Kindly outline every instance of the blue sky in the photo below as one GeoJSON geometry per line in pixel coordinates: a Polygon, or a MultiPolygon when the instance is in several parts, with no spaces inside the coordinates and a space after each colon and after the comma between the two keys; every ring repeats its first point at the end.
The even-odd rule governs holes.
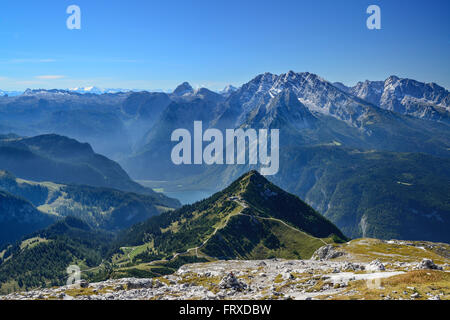
{"type": "Polygon", "coordinates": [[[391,74],[439,84],[450,89],[450,23],[448,17],[450,1],[444,0],[415,1],[411,0],[368,1],[358,0],[280,0],[276,1],[254,0],[187,0],[183,1],[119,0],[33,0],[2,1],[0,12],[0,89],[9,90],[32,88],[67,88],[92,85],[109,88],[169,89],[184,81],[188,81],[194,86],[204,86],[214,89],[221,89],[227,84],[241,85],[262,72],[283,73],[290,70],[313,72],[331,81],[341,81],[350,86],[363,79],[383,80],[391,74]],[[381,6],[381,30],[367,30],[366,25],[366,9],[371,3],[381,6]],[[81,8],[82,22],[81,30],[68,30],[66,8],[74,3],[81,8]]]}

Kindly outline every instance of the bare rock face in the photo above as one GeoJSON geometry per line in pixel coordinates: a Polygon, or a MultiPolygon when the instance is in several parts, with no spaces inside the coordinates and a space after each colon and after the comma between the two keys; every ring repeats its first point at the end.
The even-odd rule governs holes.
{"type": "Polygon", "coordinates": [[[331,245],[326,245],[316,250],[312,257],[313,260],[328,260],[336,258],[344,255],[346,253],[339,251],[335,250],[335,248],[331,245]]]}
{"type": "Polygon", "coordinates": [[[365,266],[361,264],[349,262],[345,262],[343,266],[342,265],[341,270],[346,271],[361,271],[365,270],[365,266]]]}
{"type": "Polygon", "coordinates": [[[438,270],[442,270],[443,268],[441,267],[436,265],[433,261],[434,260],[428,259],[424,259],[419,263],[417,264],[416,269],[425,269],[438,270]]]}
{"type": "Polygon", "coordinates": [[[152,288],[153,288],[153,280],[151,279],[133,279],[133,281],[128,281],[126,284],[127,289],[131,290],[133,289],[152,288]]]}
{"type": "Polygon", "coordinates": [[[232,273],[228,273],[221,281],[218,286],[222,289],[233,289],[239,291],[245,290],[249,286],[243,282],[236,278],[234,274],[232,273]]]}

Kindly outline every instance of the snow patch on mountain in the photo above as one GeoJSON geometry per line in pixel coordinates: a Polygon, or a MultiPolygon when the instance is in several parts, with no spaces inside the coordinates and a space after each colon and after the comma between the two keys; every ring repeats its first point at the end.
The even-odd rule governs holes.
{"type": "Polygon", "coordinates": [[[134,91],[134,90],[118,88],[101,88],[93,86],[88,86],[86,87],[77,87],[68,89],[68,91],[83,94],[89,93],[94,94],[116,93],[134,91]]]}

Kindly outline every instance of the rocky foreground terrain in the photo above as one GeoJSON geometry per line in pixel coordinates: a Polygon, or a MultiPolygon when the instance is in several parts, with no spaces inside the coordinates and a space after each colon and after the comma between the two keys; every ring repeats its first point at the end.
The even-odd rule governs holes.
{"type": "Polygon", "coordinates": [[[450,245],[426,242],[386,241],[371,239],[358,239],[342,245],[328,245],[318,249],[311,260],[285,260],[277,259],[248,261],[244,260],[222,261],[184,265],[175,274],[151,279],[139,279],[133,278],[113,279],[97,283],[89,283],[85,280],[73,285],[11,294],[0,298],[4,300],[39,300],[43,299],[78,300],[146,300],[169,299],[297,299],[301,300],[320,299],[337,299],[450,300],[450,245]]]}

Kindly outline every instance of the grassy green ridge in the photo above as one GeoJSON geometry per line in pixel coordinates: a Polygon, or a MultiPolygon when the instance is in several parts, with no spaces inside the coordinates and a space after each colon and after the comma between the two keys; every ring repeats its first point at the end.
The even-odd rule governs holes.
{"type": "Polygon", "coordinates": [[[347,239],[335,226],[295,196],[289,194],[272,184],[254,170],[238,179],[225,189],[204,200],[169,213],[163,214],[136,225],[119,235],[114,251],[116,255],[124,257],[129,254],[123,251],[123,247],[145,247],[134,260],[140,263],[149,263],[158,259],[171,259],[177,252],[189,255],[205,256],[209,258],[261,258],[270,256],[310,258],[314,250],[326,243],[322,238],[326,238],[328,242],[342,242],[347,239]],[[274,220],[264,220],[272,217],[274,220]],[[292,239],[286,235],[292,235],[292,239]]]}
{"type": "Polygon", "coordinates": [[[225,228],[219,231],[206,245],[201,252],[207,255],[224,259],[268,259],[272,258],[301,259],[306,259],[310,258],[316,249],[324,245],[322,241],[299,231],[295,231],[275,221],[266,221],[248,216],[233,216],[225,228]]]}
{"type": "Polygon", "coordinates": [[[333,234],[339,238],[346,239],[339,229],[298,197],[283,190],[267,180],[256,171],[252,171],[239,180],[246,184],[245,190],[242,194],[242,198],[249,204],[251,209],[254,209],[255,214],[271,217],[275,217],[288,222],[306,232],[316,237],[323,238],[327,237],[333,234]]]}

